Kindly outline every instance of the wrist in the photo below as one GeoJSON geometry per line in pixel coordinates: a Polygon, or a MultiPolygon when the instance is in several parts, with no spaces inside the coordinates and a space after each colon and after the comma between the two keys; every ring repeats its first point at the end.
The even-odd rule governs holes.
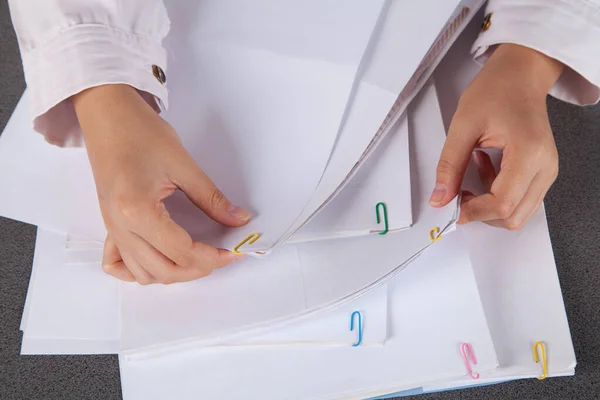
{"type": "Polygon", "coordinates": [[[93,136],[102,135],[106,135],[106,131],[113,129],[116,125],[129,124],[137,118],[142,118],[149,113],[155,115],[155,113],[138,92],[135,88],[124,84],[108,84],[90,88],[78,93],[72,97],[72,101],[74,109],[83,133],[84,138],[86,145],[93,136]]]}
{"type": "Polygon", "coordinates": [[[486,64],[491,63],[490,67],[496,68],[504,72],[500,75],[508,79],[516,79],[522,87],[533,93],[545,98],[549,91],[559,78],[563,71],[564,65],[559,61],[547,56],[544,54],[527,47],[509,43],[505,43],[498,46],[486,64]]]}
{"type": "Polygon", "coordinates": [[[97,107],[106,104],[112,104],[125,96],[131,96],[132,93],[135,93],[135,89],[129,85],[121,84],[109,84],[105,85],[100,85],[86,89],[72,96],[72,100],[76,113],[84,115],[89,108],[97,107]]]}
{"type": "Polygon", "coordinates": [[[86,129],[92,126],[101,119],[104,120],[108,117],[115,117],[125,112],[132,105],[144,102],[136,89],[128,85],[122,84],[109,84],[88,88],[72,96],[72,101],[76,115],[85,134],[86,129]]]}

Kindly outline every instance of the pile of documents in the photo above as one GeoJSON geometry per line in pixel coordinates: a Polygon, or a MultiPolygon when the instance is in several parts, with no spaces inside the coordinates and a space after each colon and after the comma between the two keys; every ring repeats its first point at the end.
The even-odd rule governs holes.
{"type": "MultiPolygon", "coordinates": [[[[85,149],[56,149],[31,129],[26,90],[0,139],[0,215],[39,226],[33,267],[22,323],[22,354],[119,354],[124,399],[317,399],[389,397],[521,379],[573,375],[576,363],[543,208],[521,232],[508,232],[479,224],[457,227],[459,200],[437,210],[428,204],[447,127],[462,91],[479,70],[468,51],[478,31],[481,1],[306,0],[302,2],[205,0],[198,2],[167,2],[172,28],[165,45],[169,53],[169,110],[162,115],[178,132],[187,150],[232,202],[252,211],[253,219],[243,228],[224,228],[208,218],[179,192],[167,200],[170,213],[196,240],[248,254],[247,258],[195,282],[163,286],[119,282],[101,271],[102,247],[106,234],[85,149]]],[[[477,193],[476,174],[470,170],[464,184],[477,193]]]]}

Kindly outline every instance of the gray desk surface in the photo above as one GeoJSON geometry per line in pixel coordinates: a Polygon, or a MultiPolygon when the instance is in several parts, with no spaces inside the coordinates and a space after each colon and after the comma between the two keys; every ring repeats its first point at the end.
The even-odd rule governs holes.
{"type": "MultiPolygon", "coordinates": [[[[561,172],[558,180],[548,195],[546,202],[549,224],[566,307],[578,361],[575,377],[555,378],[544,381],[530,380],[513,382],[487,387],[420,396],[421,400],[464,399],[561,399],[600,399],[600,242],[600,107],[580,108],[564,104],[550,99],[549,112],[559,151],[561,172]]],[[[0,399],[120,399],[121,395],[117,356],[19,356],[21,335],[19,326],[31,269],[36,229],[32,226],[0,218],[0,399]]],[[[17,44],[10,20],[6,2],[0,2],[0,131],[3,129],[25,86],[17,44]]],[[[0,193],[10,188],[1,188],[0,193]]]]}

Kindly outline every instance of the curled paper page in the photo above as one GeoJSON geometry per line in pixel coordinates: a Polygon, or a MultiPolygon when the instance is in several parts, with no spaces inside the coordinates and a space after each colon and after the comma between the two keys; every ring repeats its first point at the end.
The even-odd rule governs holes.
{"type": "Polygon", "coordinates": [[[140,359],[230,341],[240,335],[255,334],[316,315],[320,312],[357,298],[382,285],[398,273],[432,243],[430,232],[433,227],[439,227],[441,235],[445,235],[453,229],[457,216],[457,201],[442,209],[430,208],[428,201],[435,177],[437,161],[445,139],[445,133],[434,87],[431,83],[415,101],[409,113],[409,128],[412,132],[411,166],[415,223],[410,230],[393,233],[282,246],[264,259],[242,261],[237,265],[217,271],[208,278],[182,285],[141,287],[134,285],[122,285],[122,352],[129,359],[140,359]],[[202,318],[188,318],[195,314],[202,318]]]}
{"type": "Polygon", "coordinates": [[[356,92],[323,177],[309,203],[279,243],[285,241],[301,227],[317,215],[329,202],[333,200],[358,171],[360,167],[373,152],[400,118],[406,107],[427,81],[453,42],[481,4],[481,1],[461,1],[457,8],[458,1],[430,3],[426,1],[411,4],[410,13],[403,2],[392,2],[367,65],[356,92]],[[420,23],[426,15],[429,22],[426,29],[420,23]],[[396,39],[399,37],[413,37],[417,42],[396,39]],[[436,13],[429,12],[432,7],[436,8],[436,13]]]}

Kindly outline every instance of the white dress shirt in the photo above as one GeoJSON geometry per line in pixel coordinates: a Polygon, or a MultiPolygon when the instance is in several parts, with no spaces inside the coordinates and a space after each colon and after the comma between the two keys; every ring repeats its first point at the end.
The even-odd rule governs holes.
{"type": "Polygon", "coordinates": [[[128,84],[149,95],[144,96],[157,111],[167,106],[167,88],[153,74],[154,64],[166,72],[167,53],[161,43],[169,31],[170,23],[162,0],[10,0],[9,5],[12,19],[18,39],[27,84],[30,95],[34,129],[44,134],[49,142],[63,146],[81,146],[81,131],[69,97],[88,88],[104,84],[128,84]]]}
{"type": "Polygon", "coordinates": [[[480,61],[485,61],[496,45],[503,43],[513,43],[529,47],[560,61],[567,67],[550,92],[552,96],[568,102],[581,105],[597,103],[600,97],[600,0],[489,0],[486,10],[489,22],[487,29],[483,30],[475,42],[472,51],[475,58],[480,61]]]}
{"type": "MultiPolygon", "coordinates": [[[[162,42],[169,30],[170,23],[163,0],[9,0],[11,15],[18,38],[27,84],[30,91],[32,118],[35,129],[44,135],[49,142],[62,146],[76,146],[81,144],[81,131],[69,97],[89,87],[120,82],[135,87],[157,111],[167,107],[167,57],[162,42]]],[[[599,102],[600,91],[600,0],[490,0],[486,9],[487,16],[482,31],[473,46],[473,55],[478,60],[485,61],[497,44],[514,43],[532,48],[560,61],[568,67],[550,92],[553,96],[575,104],[589,104],[599,102]]]]}

